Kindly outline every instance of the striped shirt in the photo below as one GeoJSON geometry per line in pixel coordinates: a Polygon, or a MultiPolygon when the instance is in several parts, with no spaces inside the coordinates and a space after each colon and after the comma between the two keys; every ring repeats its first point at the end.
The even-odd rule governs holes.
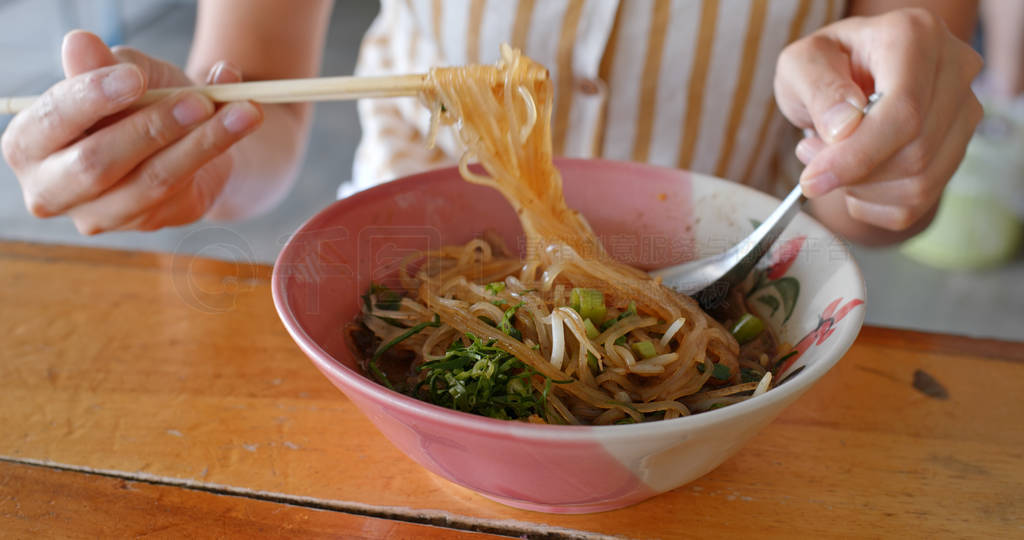
{"type": "MultiPolygon", "coordinates": [[[[497,62],[500,43],[507,42],[549,68],[555,89],[552,132],[555,155],[637,161],[697,171],[752,185],[766,191],[777,191],[779,151],[792,155],[793,138],[786,149],[779,148],[784,122],[774,103],[772,88],[776,59],[786,44],[838,18],[846,8],[843,0],[382,0],[382,9],[364,37],[355,73],[364,75],[426,72],[431,66],[497,62]]],[[[353,182],[340,186],[341,197],[402,175],[455,163],[462,150],[451,133],[440,132],[436,148],[425,148],[430,113],[413,98],[362,101],[358,104],[363,134],[355,159],[353,182]]]]}

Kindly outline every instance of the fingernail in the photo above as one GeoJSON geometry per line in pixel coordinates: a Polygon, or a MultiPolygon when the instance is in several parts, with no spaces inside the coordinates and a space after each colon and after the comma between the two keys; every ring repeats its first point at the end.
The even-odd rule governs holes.
{"type": "Polygon", "coordinates": [[[190,126],[204,119],[212,112],[205,103],[199,96],[189,93],[184,95],[172,109],[172,114],[177,122],[182,126],[190,126]]]}
{"type": "Polygon", "coordinates": [[[249,103],[238,103],[230,105],[222,121],[225,128],[232,133],[241,133],[246,131],[253,127],[259,120],[260,114],[253,105],[249,103]]]}
{"type": "Polygon", "coordinates": [[[824,114],[825,137],[827,142],[835,142],[844,138],[852,131],[863,114],[861,110],[846,102],[842,102],[834,106],[824,114]]]}
{"type": "Polygon", "coordinates": [[[907,229],[914,222],[910,218],[909,210],[905,207],[889,205],[866,201],[848,196],[845,199],[848,213],[855,219],[887,229],[897,231],[907,229]]]}
{"type": "Polygon", "coordinates": [[[821,196],[826,194],[839,186],[839,180],[832,172],[824,172],[807,180],[801,181],[801,186],[805,196],[812,198],[821,196]]]}
{"type": "Polygon", "coordinates": [[[811,143],[809,138],[805,138],[798,143],[795,149],[795,153],[799,160],[806,165],[817,155],[816,147],[811,143]]]}
{"type": "Polygon", "coordinates": [[[106,97],[117,102],[126,101],[135,97],[141,90],[144,83],[141,72],[133,66],[127,65],[123,65],[117,67],[104,77],[102,84],[102,91],[106,97]]]}
{"type": "Polygon", "coordinates": [[[238,82],[242,81],[242,75],[240,70],[235,66],[229,62],[225,61],[218,61],[211,69],[207,78],[207,84],[218,84],[238,82]]]}

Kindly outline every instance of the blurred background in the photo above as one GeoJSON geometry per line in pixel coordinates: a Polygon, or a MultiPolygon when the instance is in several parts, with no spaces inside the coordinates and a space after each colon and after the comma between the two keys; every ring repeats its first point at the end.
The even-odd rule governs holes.
{"type": "MultiPolygon", "coordinates": [[[[1022,226],[1024,187],[1024,138],[1020,137],[1020,105],[985,103],[991,111],[969,152],[967,161],[951,185],[936,225],[909,245],[898,248],[875,249],[852,247],[868,285],[867,319],[870,324],[1024,341],[1024,259],[1018,246],[1022,226]]],[[[231,259],[241,257],[272,263],[287,236],[309,217],[334,200],[338,185],[349,178],[352,158],[360,133],[354,102],[317,104],[311,141],[301,178],[287,200],[267,216],[241,223],[218,225],[217,235],[229,234],[247,246],[243,251],[210,249],[202,235],[213,234],[209,223],[149,233],[108,233],[93,237],[81,237],[68,219],[38,220],[25,210],[16,178],[5,164],[0,164],[0,239],[170,252],[180,250],[201,251],[204,255],[231,259]]],[[[75,28],[91,29],[111,44],[123,43],[182,66],[188,55],[196,7],[193,0],[0,0],[0,96],[38,94],[62,77],[58,49],[64,33],[75,28]]],[[[365,0],[338,0],[334,10],[322,72],[326,76],[352,73],[361,36],[377,11],[378,3],[365,0]]],[[[8,117],[0,117],[0,130],[6,126],[8,117]]]]}

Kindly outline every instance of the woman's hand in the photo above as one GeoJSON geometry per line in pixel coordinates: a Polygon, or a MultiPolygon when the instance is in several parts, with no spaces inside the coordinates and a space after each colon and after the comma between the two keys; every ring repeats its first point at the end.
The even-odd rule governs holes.
{"type": "Polygon", "coordinates": [[[865,224],[889,231],[916,230],[927,224],[948,180],[956,170],[976,126],[982,116],[982,108],[969,86],[983,65],[980,56],[948,30],[942,20],[924,9],[904,9],[869,18],[849,18],[824,28],[788,46],[779,57],[775,82],[776,98],[784,115],[796,126],[813,130],[820,136],[803,139],[795,151],[806,166],[799,180],[808,198],[835,201],[841,197],[848,217],[818,212],[820,218],[838,230],[869,229],[865,224]],[[861,112],[872,91],[883,95],[866,116],[861,112]]]}
{"type": "MultiPolygon", "coordinates": [[[[109,49],[99,38],[86,32],[76,31],[66,35],[61,53],[67,79],[51,87],[39,100],[12,120],[1,140],[4,157],[19,178],[28,210],[40,218],[68,214],[83,235],[115,230],[151,230],[193,222],[203,217],[217,200],[234,167],[228,149],[261,124],[263,111],[249,102],[233,103],[217,109],[210,100],[195,92],[180,92],[148,107],[129,111],[132,104],[149,88],[194,85],[180,69],[128,48],[109,49]]],[[[225,63],[216,64],[207,82],[227,83],[241,81],[240,73],[225,63]]]]}

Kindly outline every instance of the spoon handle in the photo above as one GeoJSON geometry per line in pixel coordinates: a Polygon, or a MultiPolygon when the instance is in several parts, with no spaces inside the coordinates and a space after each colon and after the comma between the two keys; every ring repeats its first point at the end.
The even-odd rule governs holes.
{"type": "Polygon", "coordinates": [[[799,212],[805,200],[800,187],[796,186],[765,220],[748,236],[726,251],[714,256],[651,272],[652,276],[661,279],[664,285],[684,294],[692,296],[705,310],[713,309],[728,298],[729,290],[743,282],[786,227],[799,212]]]}
{"type": "Polygon", "coordinates": [[[803,194],[800,185],[796,185],[776,209],[742,242],[730,249],[731,254],[729,258],[732,263],[731,269],[722,276],[721,280],[736,285],[746,278],[792,220],[800,211],[803,205],[807,200],[803,194]]]}

